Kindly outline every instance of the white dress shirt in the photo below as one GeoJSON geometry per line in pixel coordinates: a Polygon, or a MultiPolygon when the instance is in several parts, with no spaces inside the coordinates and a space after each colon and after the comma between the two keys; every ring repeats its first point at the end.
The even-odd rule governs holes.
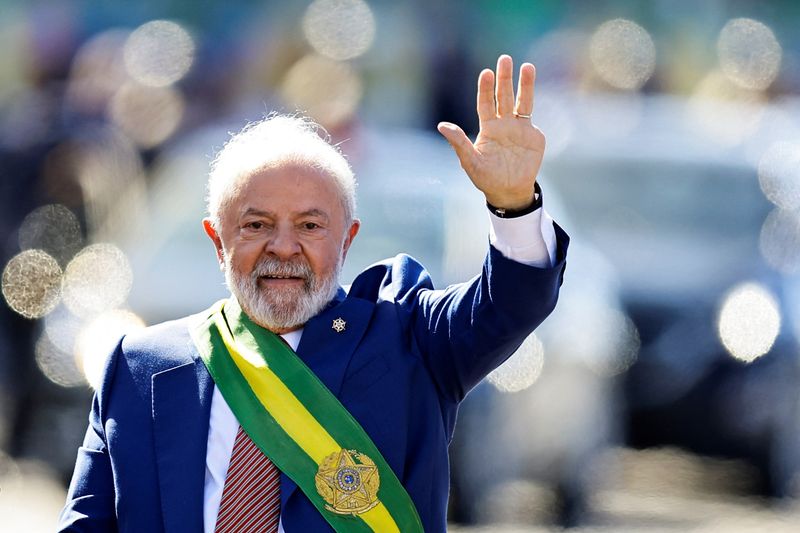
{"type": "MultiPolygon", "coordinates": [[[[532,266],[543,268],[552,266],[555,262],[556,244],[556,237],[552,218],[541,208],[530,213],[516,218],[499,218],[490,212],[490,243],[507,258],[532,266]]],[[[211,405],[207,446],[204,498],[204,533],[214,532],[226,475],[239,423],[218,389],[214,387],[211,405]]],[[[282,335],[283,339],[296,351],[303,333],[301,329],[282,335]]],[[[279,527],[279,533],[283,533],[282,523],[279,527]]]]}

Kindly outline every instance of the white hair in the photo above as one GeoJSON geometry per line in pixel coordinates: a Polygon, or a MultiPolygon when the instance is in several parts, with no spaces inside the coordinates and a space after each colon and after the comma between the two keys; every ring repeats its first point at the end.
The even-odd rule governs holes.
{"type": "Polygon", "coordinates": [[[242,178],[251,176],[255,173],[289,164],[307,165],[331,175],[339,189],[347,226],[355,218],[355,179],[352,169],[338,147],[331,144],[329,136],[322,127],[309,118],[296,115],[283,115],[272,113],[260,121],[248,124],[239,132],[233,135],[212,161],[209,177],[207,203],[209,216],[215,228],[220,229],[221,213],[242,186],[242,178]]]}

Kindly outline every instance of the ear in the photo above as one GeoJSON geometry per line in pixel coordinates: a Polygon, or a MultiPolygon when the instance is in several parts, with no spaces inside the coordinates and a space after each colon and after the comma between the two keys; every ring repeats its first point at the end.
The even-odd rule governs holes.
{"type": "Polygon", "coordinates": [[[343,245],[342,254],[342,260],[344,260],[351,244],[358,232],[361,224],[359,219],[354,219],[350,227],[347,232],[343,245]]]}
{"type": "Polygon", "coordinates": [[[205,233],[207,234],[214,244],[220,268],[224,268],[224,252],[221,238],[214,226],[210,218],[204,218],[202,222],[205,233]]]}

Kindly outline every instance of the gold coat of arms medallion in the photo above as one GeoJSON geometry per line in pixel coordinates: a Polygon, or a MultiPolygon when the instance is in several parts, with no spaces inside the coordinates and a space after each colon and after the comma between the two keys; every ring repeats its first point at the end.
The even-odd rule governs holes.
{"type": "Polygon", "coordinates": [[[356,515],[366,512],[378,504],[377,494],[380,483],[379,473],[374,461],[365,454],[352,450],[343,449],[329,455],[320,463],[318,471],[315,477],[315,484],[318,492],[326,502],[325,508],[334,513],[356,515]]]}

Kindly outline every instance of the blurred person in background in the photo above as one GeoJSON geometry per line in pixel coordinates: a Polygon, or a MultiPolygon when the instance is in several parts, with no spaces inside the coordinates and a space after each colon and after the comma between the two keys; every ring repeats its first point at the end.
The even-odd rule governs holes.
{"type": "Polygon", "coordinates": [[[60,525],[61,531],[103,531],[114,530],[297,531],[356,530],[444,531],[448,488],[447,450],[460,401],[486,374],[503,362],[553,309],[562,280],[568,237],[542,209],[542,193],[536,181],[544,150],[544,135],[532,124],[534,67],[523,63],[515,100],[511,57],[500,56],[496,73],[486,68],[478,78],[479,133],[474,145],[459,126],[441,122],[438,129],[454,148],[471,181],[485,196],[491,217],[490,247],[481,275],[466,283],[435,291],[426,270],[407,254],[368,267],[345,292],[338,284],[340,268],[361,224],[355,217],[354,177],[340,152],[318,136],[316,124],[298,117],[272,116],[234,136],[215,159],[209,181],[209,217],[203,221],[233,296],[192,317],[162,324],[122,339],[109,357],[101,387],[97,390],[60,525]]]}

